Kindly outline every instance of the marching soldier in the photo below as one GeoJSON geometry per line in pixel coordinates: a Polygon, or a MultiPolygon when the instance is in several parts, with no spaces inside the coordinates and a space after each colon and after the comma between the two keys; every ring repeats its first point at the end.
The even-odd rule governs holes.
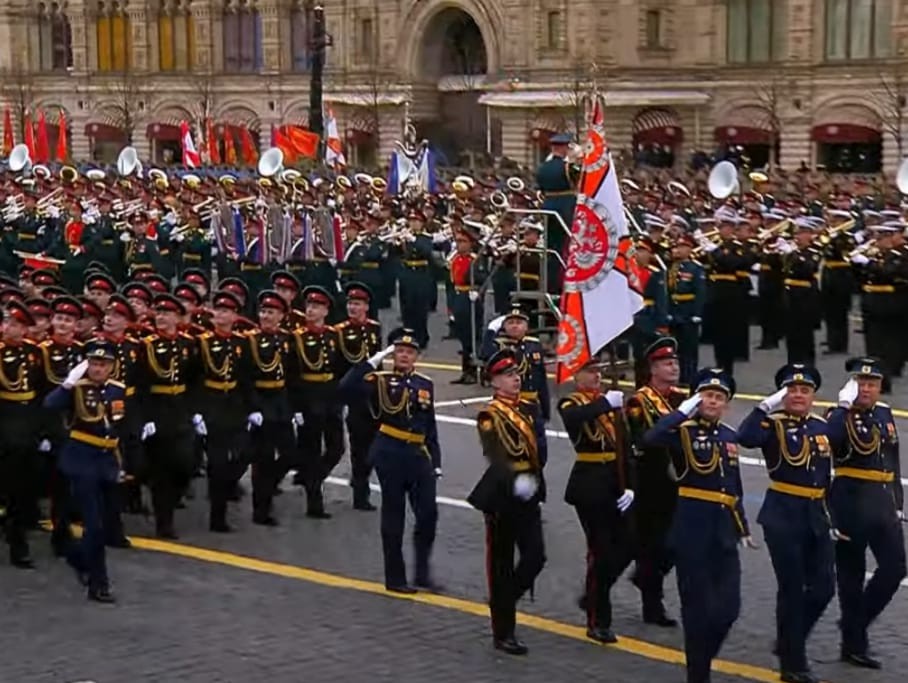
{"type": "Polygon", "coordinates": [[[687,683],[709,683],[712,663],[739,614],[741,601],[741,574],[737,546],[756,547],[751,539],[743,504],[743,494],[738,459],[737,436],[734,430],[720,421],[735,388],[734,380],[721,369],[703,369],[694,380],[692,396],[680,404],[677,410],[662,418],[643,437],[644,446],[669,448],[678,478],[679,498],[669,537],[675,555],[677,579],[685,638],[687,683]]]}
{"type": "Polygon", "coordinates": [[[341,459],[344,449],[342,407],[337,392],[339,353],[337,331],[325,323],[334,302],[330,294],[322,287],[311,285],[304,290],[306,325],[291,332],[291,344],[300,373],[296,390],[290,401],[294,410],[293,419],[297,429],[300,469],[296,483],[303,483],[307,497],[307,517],[326,519],[332,516],[325,511],[322,489],[324,481],[341,459]]]}
{"type": "Polygon", "coordinates": [[[292,273],[283,270],[272,273],[271,278],[272,289],[280,295],[286,302],[288,309],[287,317],[283,322],[283,327],[289,331],[292,331],[306,323],[306,315],[295,307],[300,288],[300,284],[298,280],[292,273]]]}
{"type": "Polygon", "coordinates": [[[733,235],[738,221],[736,214],[728,208],[716,213],[720,240],[718,244],[707,241],[701,244],[707,252],[705,264],[709,270],[707,296],[706,322],[704,332],[713,342],[715,363],[729,375],[733,374],[736,351],[735,340],[743,337],[740,326],[748,324],[741,312],[743,308],[742,289],[738,282],[737,273],[742,267],[744,256],[743,247],[733,235]]]}
{"type": "MultiPolygon", "coordinates": [[[[350,282],[345,287],[348,319],[335,326],[339,353],[337,375],[342,378],[351,368],[377,353],[380,349],[382,337],[380,323],[367,317],[370,305],[371,293],[364,283],[350,282]]],[[[360,399],[349,404],[346,421],[350,447],[351,473],[350,484],[353,490],[353,507],[358,510],[371,511],[377,509],[370,501],[369,477],[372,469],[368,453],[377,426],[370,412],[368,403],[360,399]]]]}
{"type": "Polygon", "coordinates": [[[481,329],[483,318],[483,301],[480,293],[485,277],[485,272],[481,262],[473,251],[479,237],[467,227],[463,227],[455,236],[456,252],[450,262],[450,275],[454,290],[452,298],[452,311],[454,318],[454,331],[461,345],[461,376],[451,382],[457,384],[476,384],[476,369],[474,364],[473,355],[478,333],[481,329]]]}
{"type": "Polygon", "coordinates": [[[520,399],[521,382],[517,359],[513,351],[504,348],[487,360],[485,370],[495,390],[494,398],[476,417],[483,453],[488,463],[486,471],[469,496],[468,501],[485,515],[487,535],[487,571],[494,648],[513,655],[525,655],[529,649],[515,635],[517,602],[531,587],[544,566],[545,558],[540,505],[545,499],[546,491],[543,473],[547,455],[542,424],[535,417],[536,407],[520,399]],[[521,558],[515,567],[513,558],[516,546],[521,558]]]}
{"type": "Polygon", "coordinates": [[[615,422],[622,419],[623,394],[619,391],[601,392],[601,371],[597,362],[591,362],[577,371],[575,378],[577,390],[560,401],[558,408],[577,455],[569,477],[564,500],[575,508],[587,542],[587,562],[585,604],[587,615],[587,636],[603,643],[617,643],[617,638],[611,629],[612,609],[610,595],[611,588],[627,567],[631,559],[630,531],[624,514],[634,501],[634,492],[630,482],[627,434],[615,422]]]}
{"type": "Polygon", "coordinates": [[[646,446],[643,442],[644,436],[661,418],[675,410],[688,394],[676,386],[680,374],[676,340],[672,338],[661,338],[652,344],[644,354],[649,373],[649,381],[628,399],[626,412],[631,436],[635,449],[636,497],[635,501],[636,565],[632,580],[641,593],[643,622],[669,628],[677,626],[677,621],[666,614],[663,588],[664,578],[672,568],[671,554],[667,547],[667,537],[673,518],[677,500],[677,483],[670,453],[667,449],[646,446]]]}
{"type": "Polygon", "coordinates": [[[504,314],[509,310],[512,294],[516,288],[515,265],[515,256],[518,246],[518,241],[515,232],[516,219],[514,215],[506,213],[501,218],[498,225],[498,229],[489,246],[494,263],[493,272],[491,276],[494,299],[495,312],[498,316],[504,314]]]}
{"type": "MultiPolygon", "coordinates": [[[[539,244],[542,233],[544,229],[542,223],[526,218],[520,225],[522,232],[522,237],[516,260],[517,266],[517,276],[520,292],[539,292],[541,288],[542,268],[543,260],[540,253],[544,247],[539,244]]],[[[557,262],[552,256],[551,260],[557,262]]]]}
{"type": "MultiPolygon", "coordinates": [[[[71,370],[83,360],[83,344],[76,339],[76,326],[83,313],[82,305],[74,298],[69,296],[61,296],[50,302],[53,312],[51,337],[39,345],[43,362],[43,372],[46,383],[44,396],[61,384],[71,370]]],[[[49,486],[51,505],[51,520],[53,528],[51,541],[55,554],[63,557],[70,540],[71,506],[69,492],[69,485],[64,474],[59,470],[58,463],[59,450],[65,439],[65,427],[59,412],[46,411],[45,437],[39,443],[38,450],[49,458],[49,486]]]]}
{"type": "MultiPolygon", "coordinates": [[[[855,289],[855,277],[848,256],[855,246],[854,236],[848,232],[839,230],[832,235],[822,251],[823,261],[821,288],[821,293],[826,331],[827,353],[831,354],[846,353],[848,349],[849,326],[848,319],[852,304],[852,299],[855,289]]],[[[851,221],[853,217],[850,211],[828,210],[829,216],[851,221]]],[[[830,225],[830,230],[835,230],[837,226],[830,225]]]]}
{"type": "Polygon", "coordinates": [[[149,477],[157,537],[165,539],[175,539],[174,513],[180,497],[187,487],[193,474],[194,458],[194,435],[206,436],[207,432],[202,416],[194,410],[188,389],[193,385],[198,373],[198,348],[195,340],[179,330],[180,321],[186,314],[186,308],[180,300],[169,294],[158,294],[154,300],[155,322],[156,331],[143,339],[142,366],[139,392],[145,424],[141,433],[148,459],[149,477]]]}
{"type": "MultiPolygon", "coordinates": [[[[760,271],[758,277],[758,317],[761,329],[761,340],[757,348],[765,350],[778,348],[779,341],[784,335],[784,317],[780,313],[784,308],[784,282],[783,266],[784,254],[778,249],[785,241],[781,235],[773,234],[764,241],[762,254],[760,260],[760,271]]],[[[787,220],[783,215],[772,215],[773,220],[780,221],[787,220]]]]}
{"type": "Polygon", "coordinates": [[[891,409],[879,400],[885,372],[879,363],[871,358],[857,358],[848,362],[846,369],[851,377],[839,394],[839,405],[828,414],[828,429],[836,475],[829,495],[830,511],[841,534],[850,540],[836,543],[835,558],[841,616],[841,659],[855,666],[872,669],[881,669],[881,662],[872,656],[869,647],[868,629],[892,599],[906,575],[906,557],[904,540],[899,520],[904,518],[898,433],[891,409]],[[869,581],[865,582],[866,554],[869,545],[877,566],[869,581]]]}
{"type": "Polygon", "coordinates": [[[433,256],[433,244],[431,236],[424,232],[425,216],[417,210],[412,210],[409,219],[411,230],[411,237],[406,239],[401,248],[401,268],[399,278],[399,291],[401,318],[404,327],[415,330],[421,349],[425,349],[429,342],[428,319],[433,292],[437,293],[437,286],[433,277],[431,267],[433,256]]]}
{"type": "Polygon", "coordinates": [[[435,592],[440,588],[431,577],[429,561],[435,537],[437,521],[436,478],[441,476],[441,458],[434,409],[434,387],[431,378],[413,371],[419,354],[418,343],[412,331],[401,328],[390,334],[391,345],[350,369],[341,381],[340,389],[347,403],[366,397],[380,427],[368,451],[381,485],[381,527],[386,590],[410,595],[418,590],[408,583],[402,551],[406,506],[405,500],[408,495],[416,522],[414,533],[415,559],[415,585],[435,592]],[[393,371],[378,370],[385,357],[392,354],[394,358],[393,371]]]}
{"type": "Polygon", "coordinates": [[[700,326],[705,302],[705,272],[703,266],[690,258],[695,242],[692,236],[684,234],[679,237],[673,251],[673,259],[666,278],[669,306],[668,310],[672,333],[678,342],[678,356],[680,367],[680,383],[689,386],[692,381],[698,367],[700,326]]]}
{"type": "Polygon", "coordinates": [[[247,417],[249,413],[249,363],[246,338],[234,330],[234,324],[241,308],[240,301],[231,292],[221,291],[214,295],[212,306],[213,329],[198,336],[199,353],[201,364],[199,397],[205,423],[210,428],[206,442],[210,532],[227,533],[233,530],[227,522],[227,505],[246,466],[244,455],[248,440],[247,417]]]}
{"type": "Polygon", "coordinates": [[[265,290],[258,295],[258,311],[259,328],[248,333],[247,338],[250,358],[251,410],[247,418],[252,459],[253,523],[266,526],[277,526],[278,522],[272,512],[272,501],[278,484],[296,458],[297,446],[294,436],[294,416],[290,406],[288,382],[294,382],[296,370],[289,332],[279,326],[289,311],[286,301],[274,290],[265,290]],[[275,461],[275,450],[279,457],[275,461]]]}
{"type": "Polygon", "coordinates": [[[6,505],[5,539],[9,547],[10,565],[23,569],[33,569],[27,536],[36,502],[39,474],[34,448],[43,427],[44,418],[38,402],[38,391],[44,381],[40,351],[26,337],[27,330],[34,322],[26,306],[21,301],[10,301],[5,306],[0,341],[0,425],[3,437],[0,441],[0,499],[6,505]]]}
{"type": "Polygon", "coordinates": [[[795,219],[795,237],[796,249],[785,256],[783,265],[785,296],[786,341],[789,364],[800,363],[811,365],[815,363],[815,349],[814,332],[819,321],[820,303],[818,285],[820,254],[812,245],[814,236],[812,220],[807,218],[795,219]]]}
{"type": "Polygon", "coordinates": [[[833,539],[838,537],[827,512],[826,494],[831,478],[831,456],[826,421],[811,412],[815,394],[822,381],[817,370],[800,364],[783,366],[776,374],[775,383],[779,391],[764,399],[742,422],[738,431],[740,445],[761,449],[770,479],[769,487],[759,514],[758,523],[762,526],[777,580],[776,622],[777,626],[776,652],[780,662],[781,680],[790,683],[814,683],[818,680],[810,672],[806,652],[806,639],[832,598],[834,591],[834,560],[833,539]]]}
{"type": "Polygon", "coordinates": [[[650,263],[656,247],[650,238],[644,237],[637,240],[636,260],[635,267],[642,289],[644,307],[634,315],[634,322],[631,335],[634,359],[635,386],[641,386],[646,383],[644,355],[646,348],[662,333],[668,328],[668,309],[665,274],[660,268],[650,263]]]}
{"type": "Polygon", "coordinates": [[[104,603],[114,603],[115,598],[110,589],[105,556],[107,509],[112,506],[105,501],[113,494],[123,474],[117,450],[119,443],[118,426],[125,416],[125,386],[111,378],[116,360],[112,346],[104,340],[92,340],[86,347],[85,360],[71,370],[60,386],[45,398],[44,405],[48,410],[65,411],[69,414],[68,436],[60,451],[60,467],[67,477],[80,510],[84,531],[79,542],[71,542],[66,553],[68,563],[74,568],[81,584],[87,588],[89,600],[104,603]]]}

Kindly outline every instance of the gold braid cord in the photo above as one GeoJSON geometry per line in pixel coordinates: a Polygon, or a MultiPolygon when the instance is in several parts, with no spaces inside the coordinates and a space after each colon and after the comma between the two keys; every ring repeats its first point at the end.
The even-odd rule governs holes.
{"type": "Polygon", "coordinates": [[[105,420],[106,416],[105,406],[100,396],[95,410],[91,411],[88,407],[85,400],[85,388],[77,386],[75,389],[74,396],[75,417],[80,421],[87,423],[97,423],[105,420]]]}
{"type": "Polygon", "coordinates": [[[400,399],[396,403],[391,400],[387,385],[388,375],[376,375],[378,405],[381,414],[388,415],[395,415],[406,409],[407,418],[411,416],[409,400],[409,393],[406,388],[402,391],[400,399]]]}
{"type": "Polygon", "coordinates": [[[26,372],[26,368],[24,363],[20,363],[17,372],[17,376],[15,381],[10,380],[5,371],[4,364],[0,360],[0,383],[5,391],[16,392],[27,389],[26,372]]]}
{"type": "Polygon", "coordinates": [[[357,353],[351,353],[348,348],[344,339],[343,330],[338,329],[338,343],[342,353],[347,361],[351,363],[359,363],[366,358],[367,345],[364,337],[357,353]]]}
{"type": "Polygon", "coordinates": [[[260,371],[264,374],[269,374],[277,369],[281,362],[282,358],[280,350],[276,350],[274,359],[269,364],[263,364],[261,358],[258,347],[258,337],[254,335],[250,335],[250,350],[254,362],[260,371]]]}
{"type": "Polygon", "coordinates": [[[849,415],[846,421],[846,429],[852,449],[862,456],[867,456],[875,454],[879,449],[881,442],[881,434],[878,426],[874,424],[871,429],[871,440],[867,442],[862,441],[857,432],[853,424],[853,416],[849,415]]]}
{"type": "Polygon", "coordinates": [[[209,339],[201,336],[199,340],[201,345],[202,356],[206,366],[211,369],[215,376],[224,379],[229,377],[231,369],[231,355],[229,347],[224,360],[221,366],[217,365],[211,353],[209,343],[209,339]]]}
{"type": "Polygon", "coordinates": [[[294,333],[294,339],[299,355],[305,366],[304,370],[310,370],[314,372],[320,372],[325,364],[325,358],[324,347],[319,343],[319,349],[317,361],[313,361],[308,357],[303,340],[303,333],[294,333]]]}
{"type": "Polygon", "coordinates": [[[169,366],[166,370],[161,366],[156,357],[153,340],[146,340],[146,354],[150,367],[157,377],[168,382],[172,380],[176,371],[176,358],[172,356],[169,360],[169,366]]]}
{"type": "Polygon", "coordinates": [[[792,454],[788,447],[787,442],[785,429],[784,418],[774,417],[774,428],[779,447],[779,452],[782,459],[790,465],[797,468],[810,466],[811,454],[809,438],[802,437],[800,449],[796,454],[792,454]]]}
{"type": "Polygon", "coordinates": [[[720,451],[718,443],[712,443],[710,459],[705,463],[701,463],[695,455],[689,430],[690,429],[682,426],[680,429],[680,435],[682,443],[682,447],[688,467],[696,473],[702,475],[708,475],[713,473],[720,465],[720,451]]]}

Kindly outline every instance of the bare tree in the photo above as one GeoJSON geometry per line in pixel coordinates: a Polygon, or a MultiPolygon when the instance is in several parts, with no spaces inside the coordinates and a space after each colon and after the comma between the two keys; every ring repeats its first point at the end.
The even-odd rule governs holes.
{"type": "Polygon", "coordinates": [[[194,71],[191,78],[192,86],[191,105],[188,110],[194,119],[193,123],[196,128],[204,134],[207,121],[213,119],[217,95],[216,75],[210,71],[194,71]]]}
{"type": "Polygon", "coordinates": [[[587,125],[586,116],[586,110],[592,96],[599,86],[598,78],[599,74],[595,63],[578,60],[572,64],[566,83],[566,87],[562,93],[562,110],[566,112],[568,121],[575,140],[580,141],[584,137],[587,125]]]}
{"type": "Polygon", "coordinates": [[[123,132],[126,145],[132,145],[135,132],[145,106],[142,84],[142,76],[128,67],[122,71],[105,75],[103,90],[105,97],[109,102],[107,109],[112,118],[112,123],[123,132]]]}
{"type": "Polygon", "coordinates": [[[770,138],[768,142],[770,149],[770,167],[779,166],[781,134],[783,126],[782,119],[784,104],[794,90],[794,84],[792,80],[783,75],[775,75],[768,80],[756,84],[755,93],[757,102],[753,124],[757,128],[768,131],[770,138]]]}
{"type": "Polygon", "coordinates": [[[880,111],[883,131],[892,137],[897,146],[899,161],[904,157],[904,131],[906,120],[906,102],[908,102],[908,75],[904,59],[899,59],[879,73],[879,89],[875,91],[872,98],[880,111]]]}
{"type": "Polygon", "coordinates": [[[17,139],[21,142],[24,138],[25,122],[26,114],[32,111],[34,102],[33,75],[26,65],[16,59],[10,67],[0,70],[0,90],[5,101],[9,104],[17,139]]]}

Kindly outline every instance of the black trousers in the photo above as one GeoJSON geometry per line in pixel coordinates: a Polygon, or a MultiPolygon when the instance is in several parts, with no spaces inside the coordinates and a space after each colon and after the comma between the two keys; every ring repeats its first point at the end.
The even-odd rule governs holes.
{"type": "MultiPolygon", "coordinates": [[[[37,500],[38,470],[34,444],[14,441],[0,444],[0,501],[6,505],[5,535],[11,559],[26,557],[30,553],[26,534],[32,523],[32,512],[37,500]]],[[[8,433],[4,430],[5,438],[8,433]]]]}
{"type": "Polygon", "coordinates": [[[525,592],[530,589],[545,564],[545,557],[540,508],[537,503],[529,504],[516,503],[505,512],[486,514],[486,554],[490,609],[493,637],[498,641],[513,636],[516,623],[516,604],[525,592]],[[515,546],[521,555],[518,564],[514,565],[514,552],[515,546]]]}
{"type": "Polygon", "coordinates": [[[610,590],[631,561],[630,540],[626,521],[615,508],[615,501],[608,501],[611,507],[605,507],[601,504],[584,506],[580,505],[575,507],[587,542],[587,562],[585,586],[586,595],[587,627],[607,629],[611,627],[612,613],[610,590]]]}
{"type": "Polygon", "coordinates": [[[826,339],[829,352],[843,353],[848,351],[848,317],[850,310],[850,298],[834,297],[830,294],[824,298],[824,319],[826,327],[826,339]]]}
{"type": "Polygon", "coordinates": [[[152,504],[158,533],[172,533],[174,529],[174,515],[176,507],[191,479],[194,469],[194,453],[195,433],[190,429],[166,433],[157,433],[146,440],[146,453],[148,458],[149,476],[149,486],[151,490],[152,504]]]}
{"type": "Polygon", "coordinates": [[[351,471],[350,484],[353,490],[354,505],[368,503],[370,498],[369,478],[372,471],[372,466],[369,456],[369,450],[376,431],[375,423],[368,414],[361,414],[351,411],[348,415],[346,422],[348,431],[350,449],[351,471]]]}
{"type": "Polygon", "coordinates": [[[252,467],[252,493],[253,517],[260,519],[271,515],[273,498],[276,485],[280,481],[296,460],[296,444],[291,420],[265,420],[262,425],[251,430],[249,438],[249,449],[252,467]]]}
{"type": "Polygon", "coordinates": [[[805,312],[798,309],[791,309],[786,312],[786,342],[788,363],[803,363],[811,366],[815,365],[816,357],[814,331],[814,323],[811,315],[801,315],[805,312]]]}
{"type": "Polygon", "coordinates": [[[324,508],[322,485],[325,479],[340,461],[344,449],[342,412],[338,406],[305,406],[302,411],[304,423],[298,430],[299,461],[303,484],[307,495],[307,508],[309,512],[321,512],[324,508]]]}
{"type": "Polygon", "coordinates": [[[240,427],[223,424],[214,421],[206,422],[208,426],[207,447],[207,467],[210,524],[225,524],[228,501],[247,465],[246,457],[249,432],[245,427],[246,423],[242,422],[240,427]]]}

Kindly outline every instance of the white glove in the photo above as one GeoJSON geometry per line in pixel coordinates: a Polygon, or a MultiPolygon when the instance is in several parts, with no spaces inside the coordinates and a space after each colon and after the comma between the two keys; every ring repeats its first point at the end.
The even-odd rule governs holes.
{"type": "Polygon", "coordinates": [[[623,405],[624,395],[622,391],[618,390],[609,390],[605,395],[606,400],[613,409],[620,409],[623,405]]]}
{"type": "Polygon", "coordinates": [[[296,412],[293,416],[292,420],[295,426],[299,427],[303,426],[304,422],[303,416],[301,412],[296,412]]]}
{"type": "Polygon", "coordinates": [[[219,251],[217,247],[212,245],[211,250],[211,255],[212,257],[216,257],[219,253],[219,251]]]}
{"type": "Polygon", "coordinates": [[[771,413],[777,410],[782,406],[783,400],[787,393],[787,388],[782,388],[773,394],[765,398],[759,405],[760,409],[767,413],[771,413]]]}
{"type": "Polygon", "coordinates": [[[83,217],[83,223],[86,225],[94,225],[97,219],[94,215],[90,214],[84,214],[83,217]]]}
{"type": "Polygon", "coordinates": [[[156,433],[156,427],[154,422],[147,422],[143,427],[141,437],[141,441],[145,441],[146,439],[155,435],[156,433]]]}
{"type": "Polygon", "coordinates": [[[469,299],[471,302],[475,302],[479,300],[480,296],[478,291],[474,290],[470,290],[468,294],[469,299]]]}
{"type": "Polygon", "coordinates": [[[50,217],[55,219],[60,217],[60,209],[55,206],[50,206],[47,212],[50,217]]]}
{"type": "Polygon", "coordinates": [[[838,401],[840,407],[851,408],[858,395],[858,383],[851,377],[845,384],[838,394],[838,401]]]}
{"type": "Polygon", "coordinates": [[[690,320],[692,324],[699,324],[702,322],[702,318],[699,316],[692,316],[690,320]]]}
{"type": "Polygon", "coordinates": [[[699,394],[695,394],[684,401],[679,405],[678,410],[688,417],[694,416],[703,398],[699,394]]]}
{"type": "Polygon", "coordinates": [[[514,495],[520,499],[526,501],[530,499],[536,492],[538,488],[538,483],[535,476],[524,473],[519,475],[515,478],[514,485],[514,495]]]}
{"type": "Polygon", "coordinates": [[[752,536],[748,535],[740,539],[739,544],[742,549],[750,549],[754,550],[759,548],[759,545],[753,540],[752,536]]]}
{"type": "Polygon", "coordinates": [[[389,345],[388,347],[370,357],[367,362],[374,368],[378,369],[385,357],[391,354],[394,350],[394,345],[389,345]]]}
{"type": "Polygon", "coordinates": [[[897,517],[901,522],[905,522],[906,520],[906,516],[904,512],[905,511],[899,510],[897,512],[897,517]]]}
{"type": "Polygon", "coordinates": [[[181,243],[185,238],[185,234],[181,232],[171,236],[171,241],[178,242],[176,243],[181,243]]]}
{"type": "Polygon", "coordinates": [[[865,231],[861,230],[853,234],[853,236],[857,244],[863,243],[866,239],[865,231]]]}
{"type": "Polygon", "coordinates": [[[502,315],[492,320],[488,325],[487,329],[493,332],[497,333],[501,328],[506,317],[507,316],[502,315]]]}
{"type": "Polygon", "coordinates": [[[796,248],[790,243],[784,240],[780,240],[778,244],[777,250],[781,253],[786,254],[792,253],[796,248]]]}
{"type": "Polygon", "coordinates": [[[47,453],[51,451],[52,445],[48,439],[42,439],[38,446],[38,451],[42,453],[47,453]]]}
{"type": "Polygon", "coordinates": [[[714,251],[719,248],[719,245],[712,241],[707,239],[701,243],[701,247],[704,251],[709,252],[714,251]]]}
{"type": "Polygon", "coordinates": [[[260,427],[263,423],[263,416],[261,412],[254,412],[249,415],[247,419],[249,424],[256,427],[260,427]]]}
{"type": "Polygon", "coordinates": [[[626,489],[622,495],[618,498],[617,503],[617,507],[620,512],[625,512],[631,505],[634,501],[635,497],[634,491],[630,489],[626,489]]]}
{"type": "Polygon", "coordinates": [[[754,263],[756,264],[752,265],[751,270],[752,272],[757,273],[761,272],[761,267],[762,267],[760,263],[754,263]]]}
{"type": "Polygon", "coordinates": [[[851,539],[850,537],[841,533],[838,529],[834,528],[830,528],[829,533],[831,539],[836,542],[843,541],[850,541],[851,539]]]}
{"type": "Polygon", "coordinates": [[[442,478],[443,474],[442,469],[439,467],[435,468],[434,467],[433,473],[436,479],[441,478],[442,478]]]}
{"type": "Polygon", "coordinates": [[[62,384],[64,389],[71,389],[84,375],[88,367],[88,360],[84,360],[72,368],[62,384]]]}
{"type": "Polygon", "coordinates": [[[866,256],[862,254],[854,254],[851,258],[851,262],[860,265],[865,265],[869,263],[870,259],[866,256]]]}
{"type": "Polygon", "coordinates": [[[193,425],[195,429],[196,434],[200,436],[207,436],[207,427],[202,416],[199,414],[195,414],[192,419],[193,425]]]}
{"type": "Polygon", "coordinates": [[[127,243],[133,240],[132,235],[128,232],[123,231],[120,235],[120,241],[126,243],[127,243]]]}
{"type": "Polygon", "coordinates": [[[173,211],[169,211],[164,217],[164,222],[169,226],[176,225],[178,219],[176,215],[173,211]]]}

